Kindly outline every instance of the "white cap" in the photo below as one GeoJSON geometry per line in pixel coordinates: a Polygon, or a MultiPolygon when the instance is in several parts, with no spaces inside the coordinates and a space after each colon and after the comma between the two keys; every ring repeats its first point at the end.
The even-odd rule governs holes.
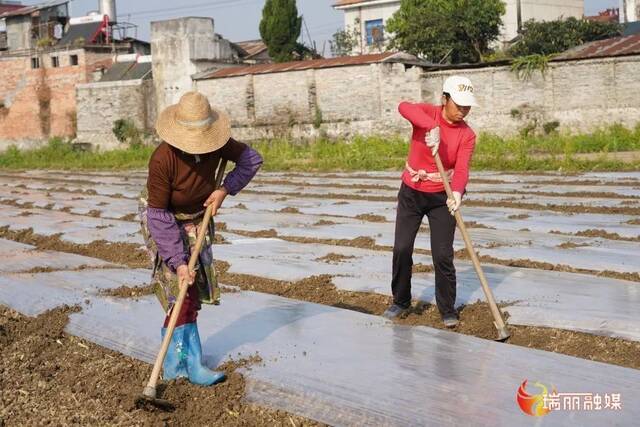
{"type": "Polygon", "coordinates": [[[460,106],[476,106],[478,105],[475,98],[473,85],[468,78],[460,76],[451,76],[445,80],[443,87],[443,92],[448,93],[456,104],[460,106]]]}

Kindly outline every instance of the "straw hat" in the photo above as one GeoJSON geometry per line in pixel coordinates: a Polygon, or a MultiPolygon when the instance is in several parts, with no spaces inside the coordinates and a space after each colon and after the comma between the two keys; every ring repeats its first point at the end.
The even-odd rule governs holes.
{"type": "Polygon", "coordinates": [[[168,107],[160,114],[156,124],[157,134],[167,143],[189,154],[203,154],[215,151],[223,147],[228,141],[231,135],[230,121],[228,116],[224,113],[211,107],[206,97],[198,92],[188,92],[181,97],[179,103],[168,107]]]}

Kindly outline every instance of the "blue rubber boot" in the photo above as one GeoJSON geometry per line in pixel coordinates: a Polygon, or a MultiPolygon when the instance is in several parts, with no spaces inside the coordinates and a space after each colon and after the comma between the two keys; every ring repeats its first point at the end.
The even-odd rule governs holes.
{"type": "MultiPolygon", "coordinates": [[[[185,340],[184,326],[175,327],[163,364],[163,380],[172,380],[181,377],[188,377],[186,361],[187,357],[187,343],[185,340]]],[[[161,335],[163,339],[166,333],[166,328],[161,328],[161,335]]]]}
{"type": "Polygon", "coordinates": [[[220,382],[226,379],[226,375],[224,373],[211,370],[202,365],[202,351],[198,330],[196,322],[183,325],[184,331],[184,340],[187,344],[186,349],[187,349],[186,360],[186,367],[189,379],[192,383],[205,386],[209,386],[220,382]]]}

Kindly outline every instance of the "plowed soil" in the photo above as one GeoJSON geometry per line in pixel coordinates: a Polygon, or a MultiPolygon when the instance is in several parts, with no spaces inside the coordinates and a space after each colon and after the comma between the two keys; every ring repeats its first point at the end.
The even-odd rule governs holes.
{"type": "Polygon", "coordinates": [[[195,386],[184,380],[172,381],[158,388],[161,397],[176,405],[173,412],[138,407],[135,402],[151,371],[151,366],[67,334],[63,332],[69,314],[76,309],[65,307],[48,312],[36,318],[27,318],[0,305],[0,425],[15,426],[47,425],[202,426],[315,426],[320,424],[284,412],[257,406],[244,401],[245,381],[237,369],[261,362],[259,357],[225,364],[220,367],[229,377],[225,382],[212,387],[195,386]]]}

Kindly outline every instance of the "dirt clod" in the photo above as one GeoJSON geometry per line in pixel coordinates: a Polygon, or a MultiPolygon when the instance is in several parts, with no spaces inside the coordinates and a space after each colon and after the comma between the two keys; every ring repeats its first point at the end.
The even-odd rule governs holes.
{"type": "Polygon", "coordinates": [[[135,213],[129,213],[131,214],[127,214],[119,218],[119,220],[124,221],[134,221],[136,220],[138,215],[135,213]]]}
{"type": "Polygon", "coordinates": [[[301,213],[299,209],[294,207],[285,207],[278,212],[282,213],[299,214],[301,213]]]}
{"type": "Polygon", "coordinates": [[[100,292],[100,295],[113,297],[120,298],[132,298],[150,295],[154,293],[154,289],[152,285],[144,286],[130,286],[124,285],[114,289],[107,289],[100,292]]]}
{"type": "Polygon", "coordinates": [[[337,264],[343,262],[347,260],[357,258],[354,256],[349,256],[336,253],[330,253],[320,258],[316,258],[315,261],[325,262],[326,263],[333,264],[337,264]]]}
{"type": "Polygon", "coordinates": [[[587,243],[577,243],[569,241],[570,242],[565,242],[558,245],[557,246],[558,248],[563,249],[571,249],[581,247],[586,247],[591,246],[587,243]]]}
{"type": "Polygon", "coordinates": [[[356,219],[364,221],[373,222],[379,223],[386,222],[386,218],[385,217],[381,215],[369,214],[360,214],[355,217],[356,219]]]}
{"type": "Polygon", "coordinates": [[[315,226],[333,225],[337,224],[333,221],[332,221],[322,219],[313,224],[315,226]]]}

